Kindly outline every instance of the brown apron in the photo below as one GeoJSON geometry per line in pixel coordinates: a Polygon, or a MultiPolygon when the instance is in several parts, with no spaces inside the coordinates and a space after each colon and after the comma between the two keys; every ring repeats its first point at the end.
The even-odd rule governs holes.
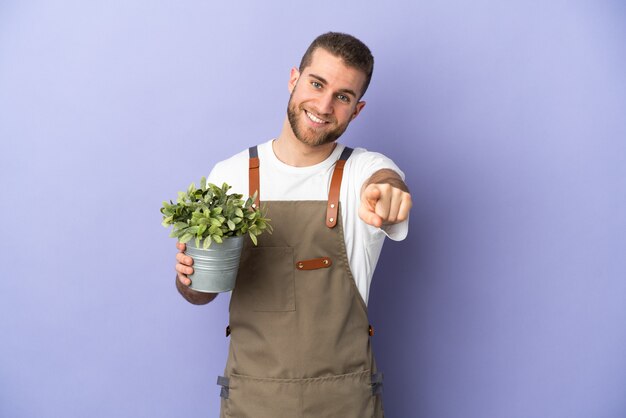
{"type": "MultiPolygon", "coordinates": [[[[366,306],[357,288],[348,264],[338,199],[344,165],[352,150],[347,147],[335,166],[328,201],[268,201],[263,203],[275,231],[260,236],[256,248],[247,242],[243,253],[236,285],[230,301],[230,322],[227,332],[231,337],[225,377],[218,377],[218,384],[222,386],[221,418],[382,418],[382,374],[376,371],[370,340],[373,330],[369,325],[366,306]]],[[[259,189],[259,162],[255,146],[250,151],[250,195],[259,189]]]]}

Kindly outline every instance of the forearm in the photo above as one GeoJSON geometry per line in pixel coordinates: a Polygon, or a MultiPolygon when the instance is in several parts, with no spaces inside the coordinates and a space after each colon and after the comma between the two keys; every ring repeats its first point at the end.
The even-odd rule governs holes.
{"type": "Polygon", "coordinates": [[[405,192],[410,194],[408,187],[404,182],[398,173],[393,170],[389,169],[380,169],[373,174],[369,179],[364,182],[362,189],[363,191],[369,184],[388,184],[405,192]]]}
{"type": "Polygon", "coordinates": [[[189,302],[195,305],[203,305],[208,303],[215,299],[218,294],[216,293],[208,293],[200,292],[196,291],[181,283],[177,276],[175,280],[178,292],[189,302]]]}

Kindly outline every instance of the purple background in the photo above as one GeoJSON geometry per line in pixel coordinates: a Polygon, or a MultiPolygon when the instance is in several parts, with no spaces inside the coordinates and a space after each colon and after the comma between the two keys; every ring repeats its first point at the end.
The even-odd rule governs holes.
{"type": "Polygon", "coordinates": [[[0,3],[0,216],[2,225],[0,299],[0,417],[217,417],[219,397],[215,379],[223,370],[226,353],[227,296],[201,308],[189,305],[174,292],[174,242],[160,225],[159,204],[208,172],[216,161],[278,134],[286,110],[288,74],[314,36],[331,29],[353,33],[370,45],[378,62],[365,109],[342,141],[386,153],[404,169],[415,200],[409,237],[404,243],[387,242],[373,285],[370,305],[379,362],[386,375],[385,398],[388,417],[453,418],[614,418],[626,416],[626,108],[626,7],[616,1],[408,1],[284,2],[22,1],[0,3]]]}

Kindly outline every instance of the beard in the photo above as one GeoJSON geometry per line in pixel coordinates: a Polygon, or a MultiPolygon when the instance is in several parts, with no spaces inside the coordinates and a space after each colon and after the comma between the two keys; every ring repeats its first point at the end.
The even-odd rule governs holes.
{"type": "Polygon", "coordinates": [[[320,131],[316,131],[304,125],[304,123],[301,118],[302,116],[307,117],[304,109],[293,102],[293,94],[295,91],[295,87],[290,96],[288,104],[287,114],[290,125],[295,136],[298,140],[305,144],[313,146],[319,146],[336,141],[344,132],[348,126],[348,122],[344,125],[336,125],[336,127],[332,129],[320,129],[320,131]]]}

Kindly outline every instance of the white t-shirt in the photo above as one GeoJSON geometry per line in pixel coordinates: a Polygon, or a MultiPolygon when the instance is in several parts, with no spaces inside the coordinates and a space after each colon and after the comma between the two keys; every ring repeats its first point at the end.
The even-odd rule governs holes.
{"type": "MultiPolygon", "coordinates": [[[[351,271],[363,300],[367,304],[371,280],[381,251],[385,235],[396,241],[404,240],[408,232],[408,220],[382,229],[371,226],[363,222],[358,215],[360,204],[360,192],[363,184],[374,172],[385,168],[395,170],[404,180],[404,173],[388,158],[381,154],[368,151],[362,148],[356,148],[345,164],[341,186],[340,197],[346,251],[351,271]]],[[[271,140],[258,146],[258,155],[260,162],[260,179],[261,201],[284,200],[327,200],[334,166],[346,146],[338,144],[327,159],[313,166],[301,167],[294,167],[281,162],[274,154],[271,140]]],[[[247,149],[230,158],[216,164],[206,181],[220,186],[225,182],[233,187],[228,192],[242,194],[247,198],[249,191],[249,152],[247,149]]]]}

